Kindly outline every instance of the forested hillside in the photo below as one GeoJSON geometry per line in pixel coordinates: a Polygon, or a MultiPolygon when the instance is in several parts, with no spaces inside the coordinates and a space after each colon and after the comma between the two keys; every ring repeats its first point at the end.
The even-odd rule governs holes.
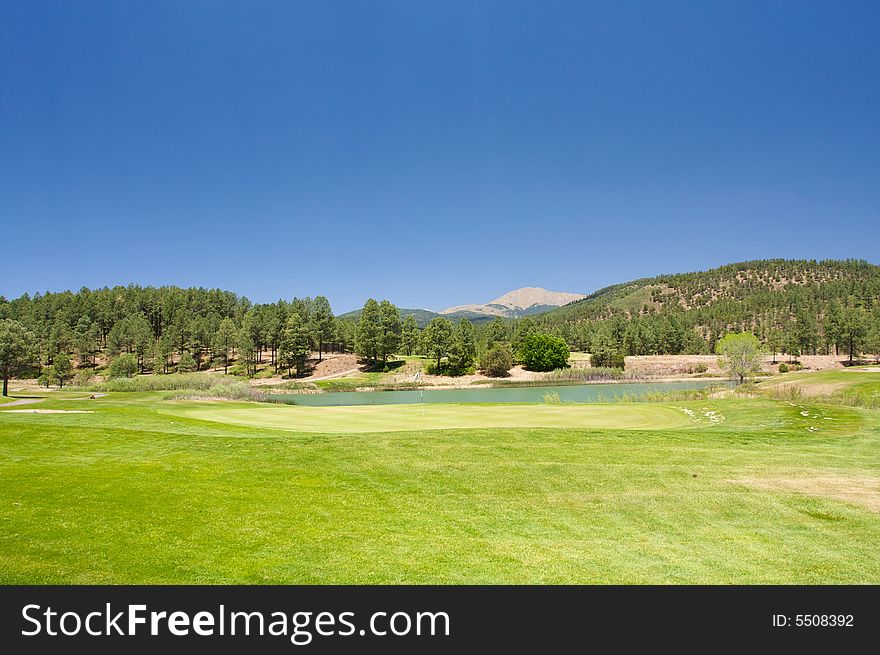
{"type": "Polygon", "coordinates": [[[857,351],[868,346],[876,349],[878,314],[880,310],[880,267],[861,260],[825,261],[779,259],[737,263],[702,272],[663,275],[611,286],[536,319],[538,324],[557,332],[575,349],[592,350],[601,346],[615,348],[628,355],[694,353],[711,352],[717,340],[729,331],[753,331],[772,351],[798,354],[857,351]]]}

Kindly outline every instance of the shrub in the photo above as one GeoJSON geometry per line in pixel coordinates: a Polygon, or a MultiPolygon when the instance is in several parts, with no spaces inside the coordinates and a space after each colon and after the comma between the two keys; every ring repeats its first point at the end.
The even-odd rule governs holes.
{"type": "Polygon", "coordinates": [[[490,377],[507,377],[513,365],[513,352],[508,344],[498,342],[485,352],[481,358],[480,365],[483,372],[490,377]]]}
{"type": "Polygon", "coordinates": [[[689,374],[697,374],[706,373],[708,370],[708,364],[702,362],[686,366],[685,372],[689,374]]]}
{"type": "Polygon", "coordinates": [[[130,378],[137,374],[138,368],[138,364],[136,356],[130,353],[124,353],[115,358],[111,363],[108,370],[108,376],[111,378],[130,378]]]}
{"type": "Polygon", "coordinates": [[[207,389],[197,390],[186,390],[174,392],[164,396],[164,400],[187,400],[210,399],[220,399],[234,401],[269,402],[268,395],[252,387],[245,382],[225,380],[207,389]]]}
{"type": "Polygon", "coordinates": [[[115,378],[89,386],[86,390],[106,392],[134,392],[180,390],[200,390],[209,389],[215,386],[229,383],[230,381],[226,376],[201,373],[192,373],[188,374],[175,374],[155,376],[138,376],[131,378],[115,378]]]}
{"type": "Polygon", "coordinates": [[[784,363],[780,363],[778,369],[779,373],[785,373],[789,372],[789,367],[784,363]]]}
{"type": "Polygon", "coordinates": [[[541,384],[552,383],[583,383],[608,380],[631,379],[636,379],[639,377],[634,374],[625,374],[621,367],[614,368],[610,367],[599,368],[590,367],[586,368],[573,368],[556,370],[551,372],[541,380],[541,384]]]}
{"type": "Polygon", "coordinates": [[[566,367],[570,352],[568,347],[562,338],[547,334],[538,333],[527,336],[524,340],[519,356],[525,368],[534,371],[548,371],[566,367]]]}
{"type": "Polygon", "coordinates": [[[591,367],[598,368],[612,368],[625,369],[625,355],[614,349],[606,348],[597,350],[594,354],[592,352],[590,361],[591,367]]]}

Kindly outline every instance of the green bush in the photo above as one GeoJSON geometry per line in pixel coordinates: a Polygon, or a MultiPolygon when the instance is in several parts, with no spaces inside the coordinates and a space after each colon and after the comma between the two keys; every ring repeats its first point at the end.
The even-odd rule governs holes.
{"type": "Polygon", "coordinates": [[[780,363],[778,369],[779,373],[785,373],[789,372],[789,366],[784,363],[780,363]]]}
{"type": "Polygon", "coordinates": [[[591,354],[590,365],[595,368],[612,368],[625,369],[625,355],[614,349],[606,348],[602,348],[591,354]]]}
{"type": "Polygon", "coordinates": [[[566,367],[570,352],[566,343],[562,338],[547,334],[538,333],[527,336],[523,341],[519,356],[525,368],[534,371],[548,371],[566,367]]]}
{"type": "Polygon", "coordinates": [[[125,353],[116,357],[111,363],[108,370],[108,376],[111,378],[130,378],[137,374],[138,370],[138,362],[136,356],[130,353],[125,353]]]}
{"type": "Polygon", "coordinates": [[[481,356],[480,366],[485,375],[492,377],[507,377],[513,365],[513,352],[508,344],[499,342],[494,345],[481,356]]]}

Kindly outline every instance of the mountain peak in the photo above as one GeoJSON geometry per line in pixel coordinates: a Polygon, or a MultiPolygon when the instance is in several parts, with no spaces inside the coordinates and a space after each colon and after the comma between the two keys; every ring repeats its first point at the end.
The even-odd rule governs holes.
{"type": "Polygon", "coordinates": [[[510,318],[530,314],[540,313],[586,297],[582,294],[552,291],[537,287],[524,287],[509,292],[485,304],[468,304],[447,308],[439,313],[444,314],[468,313],[486,316],[497,316],[510,318]]]}
{"type": "Polygon", "coordinates": [[[525,309],[537,305],[545,305],[560,306],[584,298],[586,295],[565,292],[549,291],[540,287],[525,287],[508,292],[487,304],[499,304],[521,309],[525,309]]]}

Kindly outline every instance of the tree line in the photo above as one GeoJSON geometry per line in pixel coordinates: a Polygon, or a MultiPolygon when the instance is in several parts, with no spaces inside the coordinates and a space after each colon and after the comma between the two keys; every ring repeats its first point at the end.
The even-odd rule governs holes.
{"type": "Polygon", "coordinates": [[[327,351],[349,352],[354,344],[354,325],[336,321],[328,300],[321,296],[257,305],[231,292],[213,289],[165,287],[158,288],[133,286],[30,295],[11,300],[0,298],[0,338],[8,342],[4,361],[17,361],[16,369],[32,368],[62,385],[72,374],[73,368],[93,368],[102,363],[116,363],[117,371],[158,374],[204,370],[213,366],[249,375],[255,374],[258,364],[268,363],[276,371],[303,372],[312,351],[321,360],[327,351]]]}
{"type": "Polygon", "coordinates": [[[592,366],[622,367],[625,355],[715,353],[719,341],[730,333],[753,332],[767,351],[794,359],[805,354],[838,354],[853,360],[861,353],[880,354],[880,268],[862,261],[824,262],[768,260],[736,264],[705,272],[664,276],[608,287],[582,300],[543,315],[493,321],[477,325],[463,318],[455,323],[440,315],[421,330],[412,315],[402,319],[398,308],[387,300],[368,299],[357,319],[339,319],[323,295],[256,305],[232,292],[214,289],[130,286],[22,296],[11,301],[0,296],[0,371],[5,383],[13,375],[36,374],[47,383],[65,385],[77,371],[106,367],[110,375],[160,374],[222,368],[224,372],[252,376],[263,366],[292,377],[308,372],[314,352],[320,362],[326,352],[355,353],[373,370],[387,370],[395,355],[422,355],[430,360],[429,372],[460,376],[479,368],[492,375],[503,375],[517,362],[535,367],[548,365],[543,357],[563,347],[592,353],[592,366]],[[559,340],[550,344],[543,335],[559,340]]]}

